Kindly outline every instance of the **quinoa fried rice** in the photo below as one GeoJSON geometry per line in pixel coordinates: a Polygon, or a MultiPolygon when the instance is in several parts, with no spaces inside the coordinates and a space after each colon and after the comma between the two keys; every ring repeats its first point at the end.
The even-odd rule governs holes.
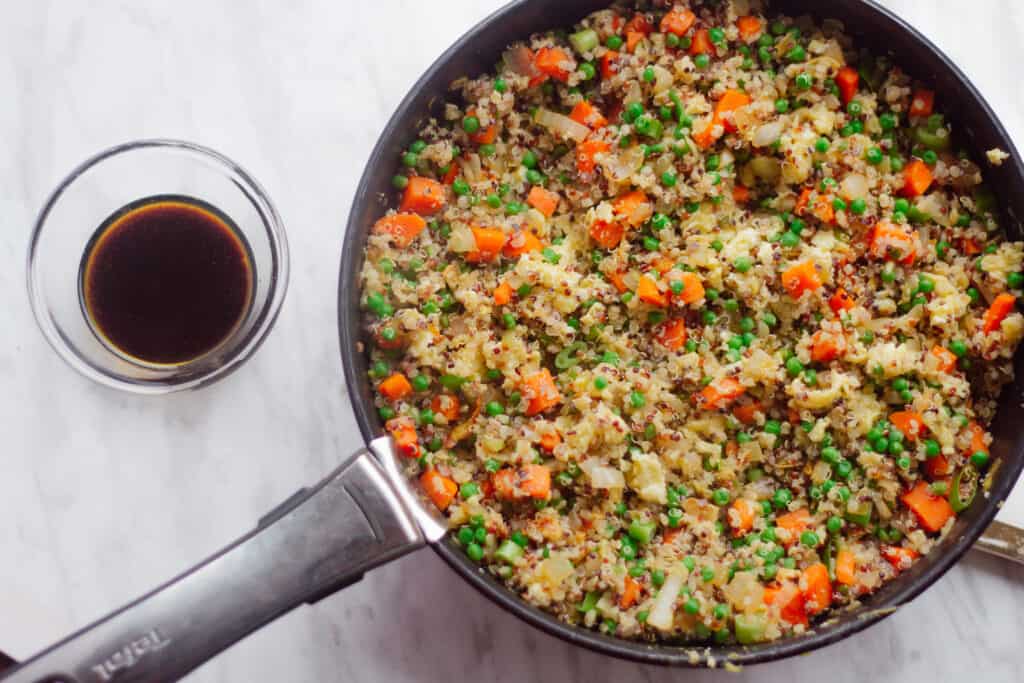
{"type": "Polygon", "coordinates": [[[1004,240],[992,197],[982,183],[982,164],[1003,162],[1000,149],[977,161],[959,149],[941,97],[884,60],[859,51],[839,24],[765,15],[760,2],[642,3],[596,12],[571,29],[539,34],[509,47],[494,73],[455,82],[442,119],[429,121],[401,159],[396,204],[371,230],[361,279],[380,414],[430,500],[443,511],[465,552],[529,601],[570,622],[631,639],[755,643],[801,633],[817,618],[877,589],[929,551],[983,487],[990,439],[986,431],[1024,326],[1014,304],[1024,284],[1022,244],[1004,240]]]}

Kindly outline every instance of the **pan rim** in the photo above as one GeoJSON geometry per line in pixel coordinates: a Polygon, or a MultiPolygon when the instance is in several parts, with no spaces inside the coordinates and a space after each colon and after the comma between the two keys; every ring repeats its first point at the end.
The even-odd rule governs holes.
{"type": "MultiPolygon", "coordinates": [[[[464,580],[502,608],[531,625],[571,644],[583,646],[591,651],[639,663],[678,667],[711,668],[725,664],[742,666],[779,660],[828,646],[861,631],[893,613],[940,579],[965,553],[989,525],[1024,468],[1024,457],[1012,452],[1001,458],[1006,474],[989,493],[984,511],[917,575],[898,578],[890,583],[894,587],[880,604],[841,612],[805,634],[753,646],[694,646],[647,643],[608,636],[586,628],[570,625],[530,604],[469,559],[448,539],[432,545],[434,550],[464,580]]],[[[338,320],[346,389],[362,436],[367,442],[378,435],[375,412],[352,391],[367,381],[357,370],[356,357],[362,353],[358,315],[352,315],[348,306],[357,292],[358,274],[362,264],[363,237],[357,237],[361,212],[356,208],[374,200],[369,195],[374,169],[387,162],[388,140],[402,133],[418,95],[444,66],[495,23],[505,20],[535,0],[514,0],[477,23],[444,51],[425,71],[400,102],[377,141],[367,161],[349,213],[343,245],[338,287],[338,320]]],[[[1007,131],[986,100],[958,66],[928,38],[896,14],[872,0],[848,0],[865,8],[875,22],[889,22],[889,30],[932,54],[946,72],[964,90],[991,125],[1003,148],[1011,154],[1007,163],[1024,186],[1024,165],[1007,131]]]]}

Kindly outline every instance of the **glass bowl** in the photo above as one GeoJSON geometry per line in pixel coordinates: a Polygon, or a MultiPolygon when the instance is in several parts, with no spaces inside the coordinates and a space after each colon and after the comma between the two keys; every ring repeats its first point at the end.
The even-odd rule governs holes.
{"type": "Polygon", "coordinates": [[[288,248],[283,225],[265,190],[235,162],[210,149],[187,142],[172,140],[143,140],[123,144],[97,154],[74,169],[54,190],[36,220],[29,248],[27,276],[29,295],[34,314],[47,341],[67,363],[86,376],[106,386],[144,394],[159,394],[205,386],[236,369],[255,352],[272,327],[284,299],[288,278],[288,248]],[[84,311],[80,294],[80,271],[83,255],[99,227],[114,213],[139,199],[161,195],[183,195],[212,205],[230,217],[250,250],[253,284],[250,308],[231,334],[215,348],[194,359],[171,366],[141,362],[116,352],[97,334],[84,311]]]}

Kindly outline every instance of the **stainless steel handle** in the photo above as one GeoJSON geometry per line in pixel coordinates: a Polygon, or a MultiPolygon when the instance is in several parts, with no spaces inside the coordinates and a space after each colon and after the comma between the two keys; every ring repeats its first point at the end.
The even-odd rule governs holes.
{"type": "Polygon", "coordinates": [[[1024,563],[1024,530],[1002,522],[993,521],[976,543],[974,547],[985,552],[999,556],[1020,563],[1024,563]]]}
{"type": "MultiPolygon", "coordinates": [[[[262,520],[257,529],[175,579],[39,654],[1,678],[11,683],[151,682],[176,680],[261,626],[305,602],[314,602],[358,580],[365,571],[423,545],[426,541],[408,507],[377,460],[364,449],[314,487],[299,492],[262,520]]],[[[375,441],[375,452],[383,447],[375,441]]]]}

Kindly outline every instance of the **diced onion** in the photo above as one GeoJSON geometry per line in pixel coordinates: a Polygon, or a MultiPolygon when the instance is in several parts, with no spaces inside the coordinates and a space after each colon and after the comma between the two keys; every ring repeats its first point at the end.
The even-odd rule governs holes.
{"type": "Polygon", "coordinates": [[[663,67],[657,65],[653,67],[655,78],[653,86],[653,92],[657,94],[667,91],[671,86],[673,82],[672,73],[663,67]]]}
{"type": "Polygon", "coordinates": [[[449,237],[448,242],[449,249],[456,253],[466,253],[472,251],[476,248],[475,238],[469,226],[465,223],[457,222],[452,224],[452,230],[449,237]]]}
{"type": "Polygon", "coordinates": [[[748,163],[751,173],[759,180],[770,185],[777,183],[781,173],[781,166],[778,159],[771,157],[756,157],[748,163]]]}
{"type": "Polygon", "coordinates": [[[464,179],[471,184],[478,182],[482,179],[483,175],[482,166],[478,154],[470,154],[460,161],[464,179]]]}
{"type": "Polygon", "coordinates": [[[533,52],[528,48],[524,46],[517,46],[511,48],[504,53],[503,60],[512,72],[523,76],[534,77],[541,73],[537,70],[534,60],[533,52]]]}
{"type": "Polygon", "coordinates": [[[599,460],[595,458],[590,458],[580,463],[580,468],[588,475],[592,487],[598,489],[621,489],[625,487],[625,481],[623,473],[616,468],[605,465],[601,465],[599,460]]]}
{"type": "Polygon", "coordinates": [[[840,182],[840,195],[849,200],[867,198],[869,191],[869,183],[867,178],[863,175],[855,173],[850,173],[840,182]]]}
{"type": "Polygon", "coordinates": [[[752,144],[757,147],[766,147],[772,144],[781,137],[784,129],[782,120],[773,120],[759,127],[755,132],[752,139],[752,144]]]}
{"type": "Polygon", "coordinates": [[[575,121],[568,117],[542,108],[537,111],[534,120],[540,125],[546,128],[553,134],[573,140],[578,143],[586,139],[591,132],[588,127],[575,121]]]}
{"type": "Polygon", "coordinates": [[[570,560],[563,555],[557,554],[552,554],[549,558],[541,562],[538,568],[538,574],[548,585],[552,589],[557,589],[565,579],[572,575],[574,568],[570,560]]]}
{"type": "Polygon", "coordinates": [[[648,616],[647,624],[664,631],[668,631],[672,629],[674,621],[675,603],[688,573],[685,568],[680,567],[669,574],[657,596],[648,616]]]}
{"type": "Polygon", "coordinates": [[[643,166],[644,160],[644,152],[642,147],[637,144],[617,154],[607,154],[603,156],[600,162],[606,176],[610,181],[618,183],[627,180],[643,166]]]}

